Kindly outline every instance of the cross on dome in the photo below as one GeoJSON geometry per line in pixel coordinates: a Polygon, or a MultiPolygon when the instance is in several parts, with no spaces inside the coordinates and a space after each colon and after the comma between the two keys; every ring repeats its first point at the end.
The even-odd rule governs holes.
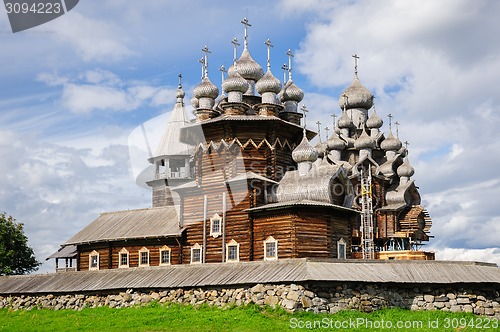
{"type": "Polygon", "coordinates": [[[283,74],[284,76],[283,80],[283,84],[285,84],[287,80],[286,79],[286,75],[289,69],[286,63],[282,65],[281,68],[284,72],[283,74]]]}
{"type": "Polygon", "coordinates": [[[241,23],[245,26],[244,31],[244,47],[247,48],[248,48],[248,27],[252,25],[248,23],[250,22],[249,21],[246,17],[239,23],[241,23]]]}
{"type": "Polygon", "coordinates": [[[288,52],[287,50],[286,54],[288,57],[288,64],[289,80],[292,80],[292,59],[294,56],[294,55],[291,50],[292,49],[288,49],[288,52]]]}
{"type": "Polygon", "coordinates": [[[202,73],[201,78],[203,79],[205,76],[205,59],[203,56],[199,61],[198,59],[199,64],[200,62],[202,66],[202,73]]]}
{"type": "Polygon", "coordinates": [[[354,59],[354,71],[356,77],[358,74],[358,60],[360,57],[356,54],[352,55],[352,56],[354,59]]]}
{"type": "Polygon", "coordinates": [[[270,70],[270,48],[274,46],[271,43],[270,39],[268,38],[264,44],[267,46],[267,69],[270,70]]]}
{"type": "Polygon", "coordinates": [[[397,121],[395,122],[396,128],[396,137],[399,138],[399,127],[400,123],[397,121]]]}
{"type": "Polygon", "coordinates": [[[208,54],[212,52],[207,48],[209,47],[205,46],[204,47],[201,51],[205,53],[204,58],[204,69],[205,69],[204,73],[204,77],[208,77],[208,54]]]}
{"type": "Polygon", "coordinates": [[[236,66],[237,56],[237,47],[241,45],[238,42],[238,40],[235,36],[231,42],[234,46],[233,63],[234,66],[236,66]]]}
{"type": "Polygon", "coordinates": [[[303,111],[304,119],[304,130],[306,127],[306,122],[307,112],[309,112],[309,111],[306,107],[306,105],[303,105],[301,108],[302,113],[303,111]]]}
{"type": "Polygon", "coordinates": [[[182,88],[182,75],[181,72],[178,76],[178,88],[182,88]]]}

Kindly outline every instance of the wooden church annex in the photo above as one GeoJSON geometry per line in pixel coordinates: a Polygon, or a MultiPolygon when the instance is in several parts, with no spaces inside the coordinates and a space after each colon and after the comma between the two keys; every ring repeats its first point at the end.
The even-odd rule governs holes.
{"type": "Polygon", "coordinates": [[[434,260],[434,254],[420,249],[429,240],[430,216],[422,205],[417,186],[411,178],[415,172],[408,159],[408,149],[392,131],[392,118],[390,114],[388,133],[381,131],[383,122],[374,109],[373,96],[361,83],[358,76],[356,55],[353,81],[339,97],[340,116],[333,115],[333,133],[312,147],[310,140],[318,134],[305,128],[307,108],[298,106],[305,94],[292,80],[292,54],[289,50],[283,83],[272,74],[270,63],[270,40],[266,41],[268,56],[266,71],[251,57],[247,37],[249,22],[244,18],[245,36],[242,54],[237,58],[238,41],[233,39],[234,59],[222,84],[223,93],[208,79],[209,51],[206,46],[203,51],[201,83],[195,87],[191,101],[195,120],[189,120],[184,102],[185,95],[180,79],[176,95],[176,102],[157,149],[149,161],[155,167],[155,176],[147,183],[152,189],[152,208],[102,213],[99,217],[64,243],[50,258],[66,259],[66,268],[57,269],[66,271],[74,266],[77,271],[174,265],[268,261],[297,258],[335,259],[434,260]]]}

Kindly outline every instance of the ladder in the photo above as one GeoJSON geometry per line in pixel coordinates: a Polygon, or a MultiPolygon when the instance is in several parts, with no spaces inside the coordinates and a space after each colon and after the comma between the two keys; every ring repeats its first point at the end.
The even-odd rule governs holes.
{"type": "Polygon", "coordinates": [[[361,217],[362,247],[363,259],[374,259],[374,239],[373,241],[374,233],[373,216],[372,193],[372,185],[371,168],[369,164],[367,170],[363,167],[360,174],[361,180],[361,204],[362,206],[361,217]]]}

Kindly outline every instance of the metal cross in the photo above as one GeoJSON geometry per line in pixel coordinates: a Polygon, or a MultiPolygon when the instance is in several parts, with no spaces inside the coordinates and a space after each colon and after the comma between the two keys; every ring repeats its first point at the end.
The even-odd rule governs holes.
{"type": "Polygon", "coordinates": [[[237,47],[241,45],[238,42],[238,40],[235,36],[231,42],[234,46],[233,65],[234,64],[236,64],[237,56],[237,47]]]}
{"type": "Polygon", "coordinates": [[[208,54],[212,53],[210,52],[207,46],[203,46],[205,47],[201,51],[205,53],[204,59],[205,57],[205,73],[205,77],[208,77],[208,54]]]}
{"type": "Polygon", "coordinates": [[[241,23],[245,26],[244,31],[244,47],[247,48],[248,46],[248,31],[247,31],[249,26],[251,26],[251,24],[249,24],[249,20],[245,17],[240,23],[241,23]]]}
{"type": "Polygon", "coordinates": [[[321,127],[321,123],[322,122],[318,121],[316,123],[318,126],[318,132],[319,140],[321,143],[321,132],[320,134],[321,127]]]}
{"type": "Polygon", "coordinates": [[[269,71],[270,68],[270,48],[274,46],[271,44],[271,40],[268,38],[264,44],[267,45],[267,67],[269,71]]]}
{"type": "Polygon", "coordinates": [[[288,64],[289,80],[292,80],[292,59],[294,56],[291,50],[292,49],[288,49],[287,53],[286,54],[288,57],[288,64]]]}
{"type": "Polygon", "coordinates": [[[224,65],[222,65],[219,69],[221,72],[222,77],[222,81],[221,82],[223,83],[225,79],[225,73],[227,72],[224,65]]]}
{"type": "Polygon", "coordinates": [[[343,92],[342,96],[344,99],[344,106],[343,104],[344,111],[346,111],[346,107],[348,103],[348,95],[344,93],[343,92]]]}
{"type": "Polygon", "coordinates": [[[390,113],[387,115],[389,119],[389,128],[391,132],[392,129],[392,119],[393,117],[391,113],[390,113]]]}
{"type": "Polygon", "coordinates": [[[326,136],[326,140],[328,140],[329,134],[328,134],[330,129],[328,128],[330,127],[325,127],[326,136]]]}
{"type": "Polygon", "coordinates": [[[282,65],[281,68],[282,69],[284,70],[284,75],[283,84],[284,86],[287,80],[286,79],[286,73],[287,73],[289,69],[286,63],[282,65]]]}
{"type": "Polygon", "coordinates": [[[396,137],[399,138],[399,127],[400,123],[397,121],[395,122],[396,128],[396,137]]]}
{"type": "Polygon", "coordinates": [[[331,114],[331,116],[333,119],[333,128],[335,128],[336,117],[338,117],[334,114],[331,114]]]}
{"type": "Polygon", "coordinates": [[[356,54],[355,54],[351,56],[354,58],[355,65],[354,68],[354,72],[357,77],[358,71],[358,62],[359,56],[356,54]]]}
{"type": "Polygon", "coordinates": [[[409,142],[407,141],[404,142],[405,146],[407,152],[408,150],[408,148],[409,142]]]}
{"type": "Polygon", "coordinates": [[[203,79],[205,76],[205,58],[203,57],[199,60],[197,61],[202,64],[202,74],[201,78],[203,79]]]}
{"type": "Polygon", "coordinates": [[[179,84],[178,83],[178,88],[182,88],[182,76],[181,72],[178,76],[178,80],[179,84]]]}
{"type": "Polygon", "coordinates": [[[306,122],[307,112],[309,112],[309,109],[308,111],[306,107],[304,104],[301,108],[302,113],[303,111],[304,119],[304,129],[306,126],[306,122]]]}

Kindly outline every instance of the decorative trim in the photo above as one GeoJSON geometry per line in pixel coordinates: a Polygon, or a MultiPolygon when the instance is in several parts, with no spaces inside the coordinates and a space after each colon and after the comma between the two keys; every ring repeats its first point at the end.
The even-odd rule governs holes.
{"type": "Polygon", "coordinates": [[[264,260],[277,260],[278,258],[278,241],[271,236],[269,236],[264,242],[264,260]],[[274,250],[273,250],[269,247],[271,246],[274,245],[274,250]],[[268,255],[268,250],[269,248],[269,253],[272,255],[268,255]]]}
{"type": "Polygon", "coordinates": [[[163,247],[159,248],[159,264],[160,266],[164,266],[171,265],[171,248],[165,245],[163,247]],[[168,261],[166,262],[163,261],[163,252],[168,252],[168,261]]]}
{"type": "Polygon", "coordinates": [[[142,247],[139,251],[139,256],[138,263],[139,267],[148,267],[150,262],[150,252],[148,248],[144,247],[142,247]],[[146,262],[143,262],[143,254],[146,259],[146,262]]]}
{"type": "Polygon", "coordinates": [[[122,248],[119,252],[118,257],[118,267],[121,268],[129,268],[130,256],[129,252],[126,248],[122,248]],[[126,255],[126,259],[122,261],[122,256],[125,255],[126,255]]]}
{"type": "Polygon", "coordinates": [[[191,252],[190,263],[193,264],[201,264],[202,262],[202,258],[203,246],[200,246],[197,242],[195,245],[191,247],[191,252]],[[195,253],[197,253],[197,257],[195,260],[195,253]]]}
{"type": "Polygon", "coordinates": [[[241,244],[237,243],[233,238],[230,242],[226,243],[226,262],[239,262],[240,250],[240,245],[241,244]],[[230,247],[236,247],[236,258],[230,259],[230,254],[229,256],[230,251],[230,247]]]}
{"type": "Polygon", "coordinates": [[[89,270],[99,270],[99,262],[100,264],[99,253],[95,250],[93,250],[89,255],[89,270]],[[95,266],[93,266],[94,260],[93,262],[93,257],[95,257],[95,266]]]}
{"type": "Polygon", "coordinates": [[[210,219],[210,236],[211,236],[215,238],[219,237],[222,233],[222,220],[221,216],[217,213],[215,213],[210,219]]]}

